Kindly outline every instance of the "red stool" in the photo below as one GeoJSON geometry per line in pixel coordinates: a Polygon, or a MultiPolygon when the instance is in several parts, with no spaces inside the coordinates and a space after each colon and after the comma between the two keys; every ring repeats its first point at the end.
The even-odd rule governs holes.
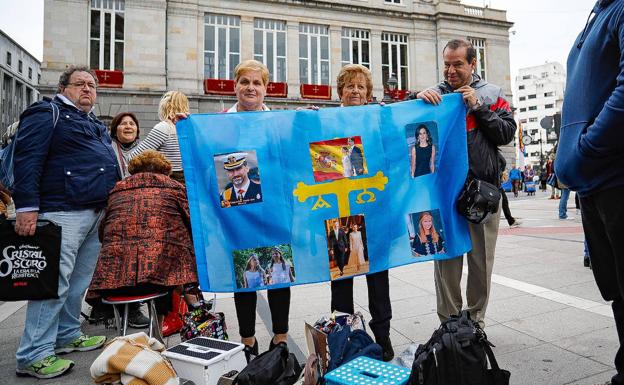
{"type": "Polygon", "coordinates": [[[149,337],[153,336],[160,341],[164,343],[158,323],[154,299],[168,295],[168,292],[162,292],[160,293],[132,296],[107,296],[102,298],[102,303],[106,304],[113,305],[116,325],[120,336],[126,335],[128,323],[128,318],[129,304],[140,302],[147,302],[149,315],[149,337]],[[117,305],[124,305],[123,323],[118,310],[117,305]]]}

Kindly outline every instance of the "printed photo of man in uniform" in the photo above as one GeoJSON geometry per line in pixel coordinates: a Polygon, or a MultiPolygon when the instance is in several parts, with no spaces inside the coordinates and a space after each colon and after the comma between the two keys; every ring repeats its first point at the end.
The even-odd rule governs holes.
{"type": "Polygon", "coordinates": [[[225,187],[220,197],[221,205],[224,208],[253,203],[262,202],[261,188],[259,178],[250,176],[250,168],[248,164],[248,159],[252,154],[245,152],[237,152],[228,154],[220,155],[214,158],[220,159],[223,164],[223,168],[229,182],[225,187]]]}

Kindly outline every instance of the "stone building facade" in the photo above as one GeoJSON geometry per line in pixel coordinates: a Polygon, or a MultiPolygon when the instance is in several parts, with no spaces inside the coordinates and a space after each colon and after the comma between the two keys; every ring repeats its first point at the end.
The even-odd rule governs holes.
{"type": "Polygon", "coordinates": [[[19,115],[26,107],[39,98],[39,93],[36,87],[40,76],[40,62],[6,34],[0,30],[0,77],[1,81],[0,98],[0,142],[6,141],[5,134],[8,126],[19,119],[19,115]]]}
{"type": "Polygon", "coordinates": [[[167,90],[181,90],[190,97],[192,113],[221,111],[235,102],[234,96],[206,94],[206,79],[211,79],[213,92],[233,78],[233,67],[243,59],[258,58],[271,68],[273,82],[287,90],[284,97],[267,97],[266,103],[273,109],[310,105],[337,105],[336,77],[342,65],[351,62],[366,64],[374,75],[374,97],[383,98],[384,85],[391,72],[396,74],[401,90],[420,90],[439,81],[442,76],[442,48],[451,38],[470,38],[479,48],[479,71],[490,81],[501,86],[511,96],[508,31],[512,24],[507,20],[505,11],[463,5],[459,0],[119,0],[45,0],[44,53],[41,90],[43,94],[52,93],[60,72],[71,63],[87,63],[112,76],[124,75],[122,83],[98,90],[97,114],[105,120],[124,110],[136,112],[141,122],[143,135],[157,120],[158,98],[167,90]],[[316,89],[331,90],[331,98],[309,99],[302,95],[302,84],[314,93],[316,89]]]}

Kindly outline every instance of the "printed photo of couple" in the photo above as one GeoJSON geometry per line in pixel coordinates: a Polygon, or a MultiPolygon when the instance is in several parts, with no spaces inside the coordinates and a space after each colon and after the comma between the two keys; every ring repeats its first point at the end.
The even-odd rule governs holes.
{"type": "Polygon", "coordinates": [[[354,137],[342,138],[310,143],[310,153],[312,161],[315,182],[341,179],[368,174],[361,138],[359,135],[354,137]]]}
{"type": "Polygon", "coordinates": [[[436,122],[428,122],[406,125],[406,138],[409,150],[410,172],[411,179],[424,175],[435,173],[437,168],[438,140],[438,131],[436,122]]]}
{"type": "Polygon", "coordinates": [[[291,246],[286,244],[268,247],[263,247],[251,249],[237,250],[233,252],[234,267],[236,276],[237,288],[242,289],[254,289],[278,284],[295,282],[295,273],[291,246]]]}
{"type": "Polygon", "coordinates": [[[326,234],[330,269],[330,276],[331,280],[366,273],[369,271],[369,263],[366,238],[366,227],[363,214],[353,216],[330,219],[325,221],[326,234]]]}
{"type": "Polygon", "coordinates": [[[407,221],[408,231],[412,253],[413,257],[422,257],[445,253],[445,247],[444,234],[441,217],[438,209],[409,214],[407,216],[407,221]]]}

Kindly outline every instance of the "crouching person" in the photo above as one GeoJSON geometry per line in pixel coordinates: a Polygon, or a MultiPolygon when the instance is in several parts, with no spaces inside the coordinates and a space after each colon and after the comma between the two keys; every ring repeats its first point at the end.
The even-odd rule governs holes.
{"type": "Polygon", "coordinates": [[[51,102],[43,101],[30,106],[21,116],[16,138],[14,158],[14,175],[15,179],[13,199],[16,207],[16,232],[23,236],[34,236],[38,218],[49,220],[62,227],[58,299],[28,301],[24,331],[16,354],[18,375],[28,375],[40,378],[51,378],[61,375],[74,365],[73,361],[59,358],[56,354],[92,350],[101,347],[107,339],[103,336],[87,336],[82,333],[79,320],[82,300],[95,268],[100,248],[97,232],[109,192],[120,177],[110,138],[105,126],[92,112],[97,96],[95,75],[87,67],[70,67],[60,75],[58,93],[51,102]]]}
{"type": "MultiPolygon", "coordinates": [[[[100,227],[102,247],[90,288],[90,292],[96,292],[103,296],[114,295],[131,296],[165,292],[170,294],[156,299],[156,310],[159,316],[159,323],[162,328],[162,318],[171,310],[172,304],[170,293],[179,286],[183,285],[188,293],[197,293],[197,272],[191,234],[189,208],[184,185],[170,178],[172,165],[160,152],[149,150],[138,155],[129,162],[128,170],[131,175],[116,184],[110,195],[105,215],[100,227]]],[[[197,296],[190,294],[184,297],[191,306],[199,305],[197,296]]]]}

